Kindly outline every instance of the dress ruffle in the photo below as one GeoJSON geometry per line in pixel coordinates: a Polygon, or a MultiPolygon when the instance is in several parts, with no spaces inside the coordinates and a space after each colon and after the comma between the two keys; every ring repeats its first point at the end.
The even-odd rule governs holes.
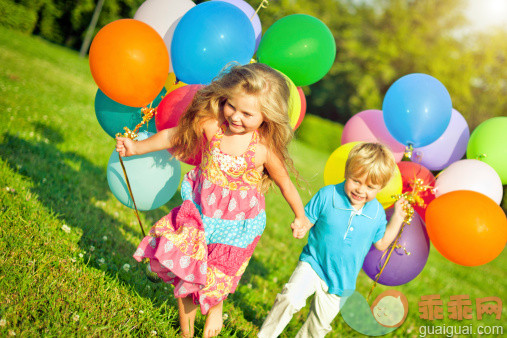
{"type": "Polygon", "coordinates": [[[191,296],[195,304],[200,304],[201,311],[204,315],[214,306],[236,290],[239,281],[247,266],[266,224],[265,205],[264,197],[257,188],[261,175],[255,168],[255,149],[259,136],[255,131],[247,151],[239,157],[221,153],[219,147],[225,128],[225,124],[207,145],[200,165],[187,173],[181,185],[182,205],[174,209],[156,223],[140,244],[133,257],[139,261],[148,258],[150,262],[150,267],[163,281],[174,285],[174,295],[179,298],[191,296]]]}
{"type": "Polygon", "coordinates": [[[150,235],[145,237],[140,244],[134,255],[135,259],[140,262],[147,257],[150,261],[150,268],[165,282],[175,285],[174,293],[177,298],[192,296],[195,303],[199,303],[203,314],[207,313],[210,308],[226,298],[228,294],[234,292],[240,279],[261,236],[256,237],[251,244],[244,248],[219,243],[207,245],[204,234],[204,225],[197,209],[191,201],[184,201],[182,205],[174,209],[159,221],[150,231],[150,235]]]}

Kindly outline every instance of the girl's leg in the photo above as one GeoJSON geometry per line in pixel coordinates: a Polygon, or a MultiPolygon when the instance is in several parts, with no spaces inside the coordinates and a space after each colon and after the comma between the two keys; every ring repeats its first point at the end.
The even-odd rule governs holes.
{"type": "Polygon", "coordinates": [[[184,298],[178,298],[178,304],[180,325],[181,333],[183,338],[189,338],[194,336],[194,324],[198,305],[194,305],[192,296],[188,296],[184,298]]]}
{"type": "Polygon", "coordinates": [[[220,332],[222,328],[223,324],[223,317],[222,313],[223,307],[223,301],[222,301],[211,308],[208,313],[207,316],[204,328],[204,338],[213,337],[217,336],[220,332]]]}

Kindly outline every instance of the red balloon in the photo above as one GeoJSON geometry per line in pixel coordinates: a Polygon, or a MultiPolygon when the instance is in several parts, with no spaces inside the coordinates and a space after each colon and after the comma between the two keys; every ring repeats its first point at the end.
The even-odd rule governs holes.
{"type": "MultiPolygon", "coordinates": [[[[402,177],[402,193],[409,192],[413,192],[413,185],[416,179],[422,180],[421,185],[426,186],[430,186],[434,189],[435,181],[435,177],[428,169],[421,165],[413,162],[402,161],[397,163],[402,177]]],[[[421,217],[425,221],[425,217],[426,209],[430,202],[435,199],[435,195],[431,189],[427,189],[427,190],[417,193],[417,196],[421,197],[424,202],[424,206],[413,205],[414,209],[421,217]]]]}
{"type": "Polygon", "coordinates": [[[298,92],[300,96],[301,104],[301,111],[299,117],[299,118],[294,128],[295,131],[298,127],[299,127],[302,122],[306,112],[306,98],[303,91],[301,87],[297,87],[298,92]]]}
{"type": "Polygon", "coordinates": [[[172,128],[177,126],[180,118],[189,106],[194,97],[196,92],[204,86],[200,85],[186,85],[169,92],[162,100],[158,106],[155,118],[156,128],[159,131],[165,129],[172,128]]]}
{"type": "MultiPolygon", "coordinates": [[[[186,85],[172,91],[165,96],[157,107],[157,111],[155,118],[156,129],[159,131],[165,129],[172,128],[177,126],[180,118],[189,106],[193,99],[197,91],[204,87],[201,85],[186,85]]],[[[201,161],[201,151],[195,157],[184,161],[186,163],[192,165],[198,165],[201,161]]]]}

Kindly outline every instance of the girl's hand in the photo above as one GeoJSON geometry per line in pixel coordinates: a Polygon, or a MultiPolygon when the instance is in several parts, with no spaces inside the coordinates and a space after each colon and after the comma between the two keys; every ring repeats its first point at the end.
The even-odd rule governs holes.
{"type": "Polygon", "coordinates": [[[136,155],[135,149],[136,147],[136,143],[132,140],[128,138],[122,137],[116,137],[116,150],[119,154],[120,156],[124,157],[129,156],[136,155]]]}
{"type": "Polygon", "coordinates": [[[294,220],[291,224],[291,228],[293,232],[293,237],[300,239],[304,237],[309,229],[314,225],[310,223],[310,222],[305,216],[304,219],[300,219],[296,218],[294,220]]]}
{"type": "Polygon", "coordinates": [[[406,209],[407,208],[409,203],[402,197],[394,203],[394,212],[392,217],[395,217],[403,221],[405,218],[407,214],[406,209]]]}

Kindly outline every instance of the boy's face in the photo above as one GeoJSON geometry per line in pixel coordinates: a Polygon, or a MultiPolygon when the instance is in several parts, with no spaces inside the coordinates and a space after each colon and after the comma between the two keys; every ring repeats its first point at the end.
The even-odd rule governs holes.
{"type": "Polygon", "coordinates": [[[358,210],[364,206],[368,202],[374,199],[379,191],[383,188],[379,185],[374,184],[369,181],[366,174],[359,177],[353,177],[353,176],[346,178],[344,188],[345,193],[353,207],[358,210]]]}

